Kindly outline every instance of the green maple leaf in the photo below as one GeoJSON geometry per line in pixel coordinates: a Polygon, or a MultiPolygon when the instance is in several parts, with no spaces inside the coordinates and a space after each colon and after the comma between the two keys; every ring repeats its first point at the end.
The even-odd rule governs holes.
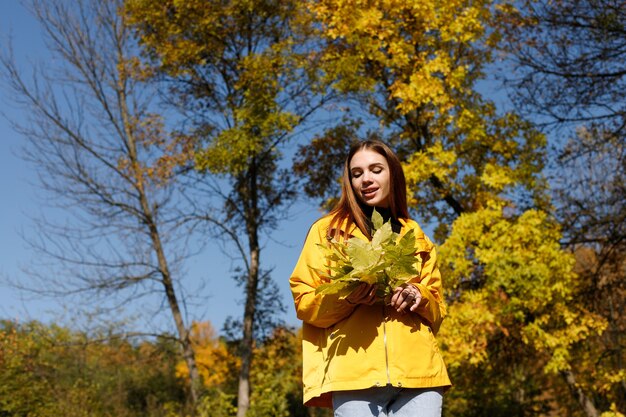
{"type": "Polygon", "coordinates": [[[353,238],[348,241],[346,252],[349,257],[349,259],[355,270],[362,272],[364,272],[372,268],[377,263],[380,258],[380,253],[374,249],[370,243],[357,238],[353,238]]]}
{"type": "Polygon", "coordinates": [[[373,210],[372,217],[371,215],[371,219],[373,226],[373,230],[377,230],[381,229],[384,223],[384,220],[382,216],[377,210],[373,210]]]}
{"type": "Polygon", "coordinates": [[[394,238],[398,235],[393,232],[392,227],[390,222],[386,222],[386,223],[382,225],[379,229],[377,229],[372,237],[371,246],[374,248],[380,248],[383,246],[387,245],[394,240],[394,238]]]}
{"type": "Polygon", "coordinates": [[[351,292],[358,282],[354,281],[348,281],[342,280],[340,281],[334,281],[330,283],[323,284],[316,288],[316,294],[338,294],[341,296],[347,296],[351,292]]]}
{"type": "Polygon", "coordinates": [[[415,245],[415,238],[414,231],[410,230],[400,239],[396,245],[388,247],[386,254],[386,258],[390,261],[394,269],[406,272],[410,274],[417,275],[418,272],[414,264],[419,260],[415,257],[416,250],[415,245]]]}

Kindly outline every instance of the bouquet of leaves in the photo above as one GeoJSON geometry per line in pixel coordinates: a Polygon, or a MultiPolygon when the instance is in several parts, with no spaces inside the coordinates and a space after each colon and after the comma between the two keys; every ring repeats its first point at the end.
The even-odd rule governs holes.
{"type": "MultiPolygon", "coordinates": [[[[382,217],[375,209],[372,216],[373,232],[371,241],[367,242],[358,238],[351,238],[343,243],[334,239],[330,241],[330,245],[318,244],[329,262],[331,272],[330,282],[320,285],[316,290],[316,294],[338,294],[341,298],[351,293],[357,285],[364,283],[377,285],[377,296],[384,298],[390,296],[395,288],[419,274],[415,264],[419,259],[415,256],[416,250],[416,241],[414,231],[410,230],[401,237],[393,231],[390,221],[384,222],[382,217]]],[[[326,272],[316,270],[322,276],[329,274],[326,272]]]]}

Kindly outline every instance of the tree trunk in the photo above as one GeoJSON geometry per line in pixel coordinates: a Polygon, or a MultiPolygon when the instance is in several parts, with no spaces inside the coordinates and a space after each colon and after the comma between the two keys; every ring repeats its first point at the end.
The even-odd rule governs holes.
{"type": "Polygon", "coordinates": [[[158,228],[148,202],[147,196],[142,191],[140,194],[141,205],[150,231],[150,235],[154,251],[157,257],[161,279],[161,284],[163,285],[169,307],[174,320],[183,352],[183,357],[188,368],[190,381],[190,392],[192,404],[195,408],[198,402],[202,388],[201,378],[197,367],[194,349],[191,342],[189,329],[185,325],[176,293],[158,228]]]}
{"type": "Polygon", "coordinates": [[[247,292],[243,323],[243,336],[241,344],[241,366],[239,375],[237,417],[245,417],[250,404],[250,371],[253,353],[253,347],[254,343],[253,332],[254,317],[256,309],[256,304],[259,268],[259,256],[260,250],[257,248],[252,251],[251,256],[250,270],[248,276],[246,293],[247,292]]]}
{"type": "MultiPolygon", "coordinates": [[[[145,223],[148,228],[153,250],[157,258],[161,280],[169,307],[175,323],[185,362],[189,370],[191,400],[194,409],[198,402],[202,388],[201,378],[196,364],[195,353],[191,343],[189,330],[184,322],[167,260],[158,227],[155,219],[155,215],[151,207],[148,196],[145,191],[142,168],[138,161],[137,146],[127,111],[126,98],[120,84],[120,104],[124,121],[125,132],[128,143],[129,157],[135,178],[136,187],[145,223]]],[[[121,76],[119,83],[123,84],[124,80],[121,76]]]]}
{"type": "Polygon", "coordinates": [[[237,417],[245,417],[250,405],[250,371],[253,354],[254,336],[254,318],[256,310],[259,272],[260,268],[260,248],[258,238],[259,225],[258,200],[256,161],[252,160],[247,177],[247,186],[241,191],[247,194],[247,198],[241,200],[250,202],[246,206],[246,231],[248,236],[250,256],[250,261],[246,286],[246,299],[243,322],[243,335],[240,349],[241,361],[238,389],[237,417]]]}
{"type": "Polygon", "coordinates": [[[172,280],[158,233],[155,226],[153,240],[155,250],[161,270],[162,284],[164,287],[169,307],[175,322],[180,341],[183,351],[183,356],[189,371],[191,400],[194,408],[198,403],[202,389],[202,383],[196,362],[195,353],[191,342],[189,329],[185,325],[179,305],[172,280]]]}
{"type": "Polygon", "coordinates": [[[599,413],[597,409],[589,397],[588,398],[580,387],[576,382],[575,376],[571,370],[561,371],[561,374],[565,380],[572,393],[575,397],[585,413],[586,417],[598,417],[599,413]]]}

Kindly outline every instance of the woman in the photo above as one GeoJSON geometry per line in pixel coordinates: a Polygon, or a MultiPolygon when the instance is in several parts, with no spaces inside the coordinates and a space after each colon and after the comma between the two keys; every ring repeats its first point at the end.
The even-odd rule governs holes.
{"type": "Polygon", "coordinates": [[[435,248],[417,224],[408,215],[405,180],[399,159],[387,145],[378,141],[366,141],[353,146],[346,159],[343,173],[341,198],[330,214],[312,224],[290,282],[298,318],[303,320],[303,368],[304,402],[308,406],[333,407],[336,416],[440,416],[443,390],[451,385],[435,337],[445,313],[442,296],[441,277],[437,266],[435,248]],[[390,221],[395,232],[403,234],[413,228],[416,238],[416,264],[420,269],[420,274],[395,290],[388,304],[376,296],[376,286],[362,283],[347,296],[314,293],[317,287],[328,280],[328,276],[320,275],[319,271],[329,271],[328,262],[319,247],[334,238],[339,240],[352,238],[371,239],[371,215],[374,208],[390,221]]]}

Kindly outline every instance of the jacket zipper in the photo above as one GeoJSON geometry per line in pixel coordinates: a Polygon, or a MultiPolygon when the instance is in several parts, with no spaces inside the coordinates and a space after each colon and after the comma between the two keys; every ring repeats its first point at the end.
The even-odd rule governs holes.
{"type": "Polygon", "coordinates": [[[386,373],[387,377],[387,384],[391,385],[391,384],[388,355],[387,343],[386,324],[386,317],[385,312],[386,306],[383,305],[383,337],[385,356],[386,373]]]}

